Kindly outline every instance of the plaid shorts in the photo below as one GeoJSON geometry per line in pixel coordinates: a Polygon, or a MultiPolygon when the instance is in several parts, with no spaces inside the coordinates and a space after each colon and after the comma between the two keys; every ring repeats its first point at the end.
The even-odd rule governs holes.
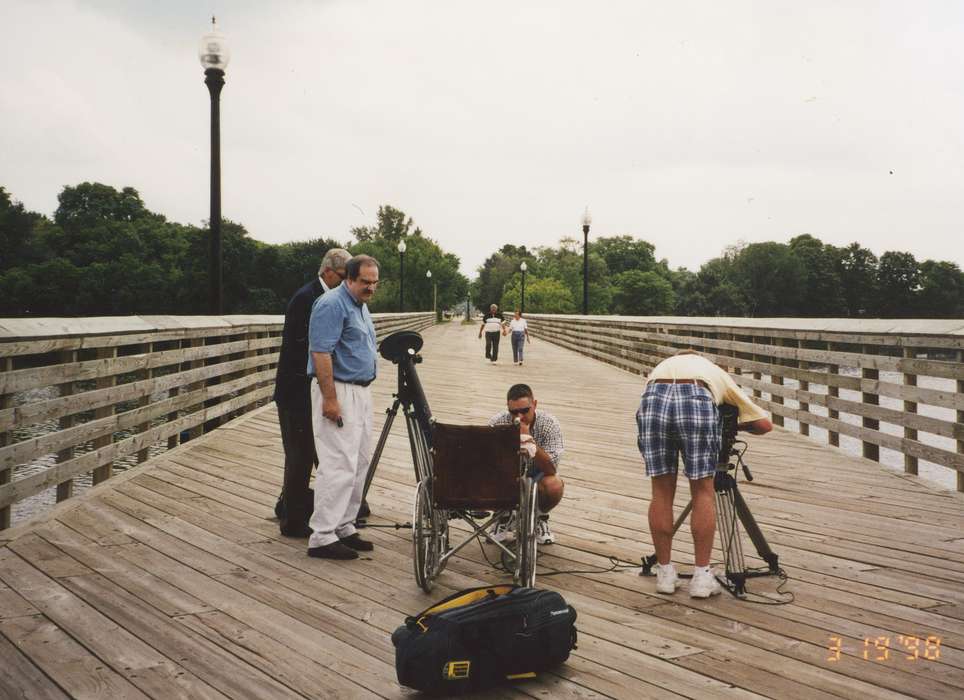
{"type": "Polygon", "coordinates": [[[638,431],[638,447],[643,457],[647,476],[652,477],[676,473],[678,469],[678,454],[682,451],[686,477],[692,480],[708,477],[715,473],[721,440],[717,407],[709,390],[699,385],[690,384],[649,383],[646,388],[636,415],[638,431]]]}

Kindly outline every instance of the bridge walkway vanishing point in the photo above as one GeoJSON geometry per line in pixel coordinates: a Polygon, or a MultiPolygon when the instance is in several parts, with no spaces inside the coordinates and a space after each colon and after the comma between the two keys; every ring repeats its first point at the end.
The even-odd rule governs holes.
{"type": "MultiPolygon", "coordinates": [[[[780,606],[751,604],[723,595],[707,600],[657,595],[654,579],[637,577],[637,570],[545,576],[549,571],[608,569],[610,555],[633,562],[653,551],[645,517],[650,493],[635,443],[633,418],[643,381],[635,375],[537,340],[528,347],[525,366],[513,366],[507,342],[497,367],[485,362],[475,328],[452,323],[427,329],[420,373],[433,413],[444,422],[481,423],[503,406],[506,387],[519,380],[532,384],[541,407],[563,423],[567,447],[561,470],[567,484],[566,498],[551,516],[558,543],[540,548],[538,586],[560,590],[578,611],[579,647],[558,671],[484,697],[599,697],[944,698],[964,696],[964,494],[940,490],[783,430],[751,439],[747,457],[757,480],[740,488],[788,575],[795,602],[780,606]]],[[[39,698],[225,698],[401,697],[411,693],[396,684],[390,634],[406,617],[457,589],[507,580],[473,547],[454,559],[427,596],[413,582],[410,530],[368,529],[376,551],[351,564],[306,558],[306,542],[279,537],[272,511],[282,478],[282,450],[272,406],[249,413],[57,506],[41,518],[0,534],[0,696],[39,698]]],[[[414,479],[403,421],[397,420],[369,496],[377,524],[409,521],[414,479]]],[[[383,364],[374,388],[377,430],[397,381],[393,366],[383,364]]],[[[686,567],[693,553],[685,525],[676,543],[675,560],[686,567]]],[[[750,591],[774,597],[777,579],[751,579],[750,591]]],[[[685,486],[679,490],[678,508],[688,499],[685,486]]]]}

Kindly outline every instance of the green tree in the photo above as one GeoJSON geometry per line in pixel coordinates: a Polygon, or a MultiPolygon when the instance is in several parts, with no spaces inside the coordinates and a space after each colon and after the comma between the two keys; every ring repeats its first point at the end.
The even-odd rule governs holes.
{"type": "Polygon", "coordinates": [[[878,302],[878,315],[887,318],[897,318],[913,316],[918,307],[918,293],[920,289],[920,269],[914,256],[910,253],[889,251],[881,256],[877,272],[878,302]]]}
{"type": "MultiPolygon", "coordinates": [[[[527,275],[526,286],[526,313],[550,313],[567,314],[575,312],[577,306],[569,289],[557,279],[539,279],[527,275]]],[[[521,279],[512,283],[504,292],[502,310],[519,308],[521,300],[521,279]]]]}
{"type": "Polygon", "coordinates": [[[805,291],[805,269],[786,244],[768,242],[749,244],[734,257],[732,282],[740,289],[748,307],[749,315],[763,317],[796,315],[800,313],[805,291]]]}
{"type": "Polygon", "coordinates": [[[653,271],[628,270],[614,277],[614,286],[616,290],[614,295],[615,313],[625,315],[667,315],[672,313],[675,307],[676,297],[672,284],[662,276],[653,271]]]}
{"type": "Polygon", "coordinates": [[[32,236],[34,229],[41,217],[37,214],[26,211],[21,202],[14,202],[4,188],[0,186],[0,272],[21,265],[37,262],[47,257],[31,248],[32,236]]]}
{"type": "Polygon", "coordinates": [[[837,262],[846,315],[853,317],[873,316],[878,308],[877,276],[878,258],[870,251],[855,242],[840,250],[837,262]]]}
{"type": "Polygon", "coordinates": [[[653,270],[656,265],[655,254],[655,248],[651,243],[636,239],[628,234],[614,237],[601,237],[590,244],[590,251],[599,255],[605,261],[609,274],[616,275],[632,270],[637,270],[643,272],[653,270]]]}
{"type": "Polygon", "coordinates": [[[798,311],[800,316],[833,317],[843,315],[846,311],[846,305],[839,273],[838,259],[841,253],[835,247],[825,244],[809,234],[802,234],[791,239],[789,243],[790,250],[803,266],[803,295],[802,304],[798,311]]]}
{"type": "Polygon", "coordinates": [[[920,264],[920,279],[921,287],[918,297],[919,316],[927,318],[964,318],[964,273],[956,263],[927,260],[920,264]]]}

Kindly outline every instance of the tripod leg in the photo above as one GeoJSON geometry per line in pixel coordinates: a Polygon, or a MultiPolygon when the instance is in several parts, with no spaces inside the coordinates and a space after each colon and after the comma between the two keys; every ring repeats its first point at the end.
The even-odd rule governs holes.
{"type": "Polygon", "coordinates": [[[388,410],[385,422],[375,449],[373,453],[366,477],[363,493],[363,503],[367,497],[367,494],[374,477],[378,464],[400,404],[400,400],[396,398],[391,406],[388,410]]]}
{"type": "Polygon", "coordinates": [[[736,512],[747,534],[753,543],[759,555],[767,564],[771,573],[777,573],[779,569],[778,562],[778,557],[770,548],[763,534],[751,513],[746,503],[735,484],[733,490],[736,512]]]}
{"type": "Polygon", "coordinates": [[[429,456],[424,434],[421,430],[417,419],[413,412],[406,409],[405,412],[406,423],[410,447],[412,454],[416,481],[419,482],[431,476],[431,467],[429,461],[429,456]]]}

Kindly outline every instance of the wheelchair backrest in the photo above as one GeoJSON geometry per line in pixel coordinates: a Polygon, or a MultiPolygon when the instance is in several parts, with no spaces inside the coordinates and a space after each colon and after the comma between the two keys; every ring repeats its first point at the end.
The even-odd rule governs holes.
{"type": "Polygon", "coordinates": [[[432,447],[434,480],[432,492],[435,505],[442,508],[500,510],[517,506],[519,499],[520,460],[519,451],[519,430],[515,425],[493,426],[467,426],[446,424],[435,422],[432,447]]]}

